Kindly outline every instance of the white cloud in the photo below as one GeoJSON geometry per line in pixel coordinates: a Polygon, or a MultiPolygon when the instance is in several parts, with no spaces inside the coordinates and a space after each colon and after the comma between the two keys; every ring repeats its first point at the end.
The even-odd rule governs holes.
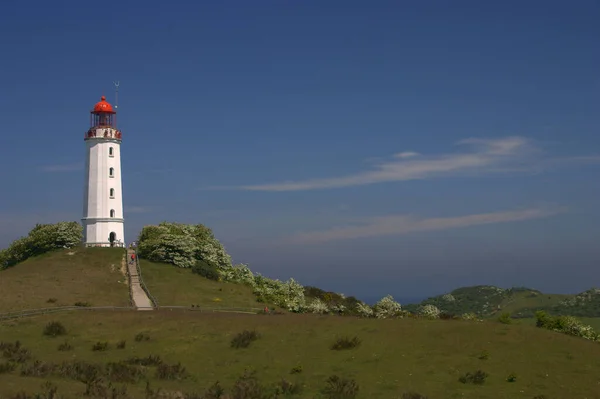
{"type": "Polygon", "coordinates": [[[549,217],[565,211],[565,208],[530,208],[528,209],[501,211],[452,217],[426,218],[419,218],[412,215],[391,215],[383,217],[372,218],[361,224],[349,226],[342,226],[324,230],[300,233],[291,237],[289,241],[296,244],[307,244],[349,239],[406,234],[416,232],[443,230],[488,224],[512,222],[549,217]]]}
{"type": "Polygon", "coordinates": [[[421,154],[419,154],[415,152],[407,151],[409,152],[404,152],[398,153],[393,156],[396,158],[408,158],[417,156],[421,154]]]}
{"type": "Polygon", "coordinates": [[[41,170],[44,172],[62,172],[79,171],[83,170],[83,164],[79,163],[75,163],[73,164],[62,164],[50,165],[42,166],[41,170]]]}
{"type": "Polygon", "coordinates": [[[456,144],[462,147],[469,147],[470,151],[429,156],[421,155],[415,152],[404,152],[398,153],[390,160],[376,161],[374,169],[344,176],[312,179],[301,181],[289,181],[270,184],[248,185],[233,187],[217,187],[213,189],[232,189],[256,191],[293,191],[347,187],[386,182],[404,181],[442,177],[489,174],[493,173],[538,172],[552,165],[563,163],[587,163],[600,161],[600,156],[589,156],[566,158],[561,159],[557,158],[545,157],[542,151],[528,139],[516,136],[497,139],[490,139],[472,138],[461,140],[456,144]]]}

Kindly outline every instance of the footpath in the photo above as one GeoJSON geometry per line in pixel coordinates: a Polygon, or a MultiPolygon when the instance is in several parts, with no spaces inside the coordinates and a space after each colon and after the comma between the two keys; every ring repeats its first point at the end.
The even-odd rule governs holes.
{"type": "Polygon", "coordinates": [[[138,261],[137,256],[135,262],[131,263],[131,255],[135,253],[133,250],[129,249],[127,251],[127,257],[126,259],[128,271],[130,278],[130,288],[134,304],[137,309],[142,311],[147,310],[153,310],[153,306],[145,291],[141,287],[138,271],[136,265],[138,261]]]}

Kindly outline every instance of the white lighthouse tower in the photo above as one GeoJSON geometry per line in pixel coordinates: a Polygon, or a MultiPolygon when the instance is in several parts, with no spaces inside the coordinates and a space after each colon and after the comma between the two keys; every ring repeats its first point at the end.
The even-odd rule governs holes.
{"type": "Polygon", "coordinates": [[[116,112],[102,95],[101,101],[96,104],[91,112],[90,129],[85,133],[86,155],[83,215],[82,221],[84,233],[84,245],[89,246],[124,246],[124,226],[121,171],[120,148],[122,136],[121,132],[116,129],[116,112]]]}

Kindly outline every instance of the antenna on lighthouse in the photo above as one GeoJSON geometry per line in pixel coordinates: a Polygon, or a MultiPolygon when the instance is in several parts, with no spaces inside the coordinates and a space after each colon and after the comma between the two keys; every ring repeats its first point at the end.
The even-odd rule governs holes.
{"type": "Polygon", "coordinates": [[[120,82],[118,81],[114,81],[113,84],[115,87],[115,109],[119,108],[118,107],[118,93],[120,82]]]}

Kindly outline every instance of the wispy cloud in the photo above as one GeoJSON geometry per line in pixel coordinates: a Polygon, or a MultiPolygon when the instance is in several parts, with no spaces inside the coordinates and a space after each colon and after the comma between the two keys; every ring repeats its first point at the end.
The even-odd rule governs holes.
{"type": "Polygon", "coordinates": [[[83,164],[81,163],[74,163],[72,164],[62,164],[50,165],[42,166],[41,169],[44,172],[62,172],[79,171],[83,170],[83,164]]]}
{"type": "Polygon", "coordinates": [[[444,230],[489,224],[513,222],[550,217],[567,210],[563,207],[553,207],[551,208],[534,208],[492,212],[451,217],[429,218],[421,218],[411,215],[393,215],[382,217],[372,218],[361,224],[336,227],[325,230],[305,232],[294,235],[287,241],[297,244],[307,244],[349,239],[407,234],[417,232],[444,230]]]}
{"type": "Polygon", "coordinates": [[[562,163],[579,163],[600,162],[600,156],[588,156],[558,159],[560,158],[545,156],[542,150],[531,141],[523,137],[513,136],[497,139],[470,138],[459,141],[457,145],[466,149],[461,152],[427,156],[412,151],[400,152],[386,160],[375,160],[373,169],[349,175],[336,177],[310,179],[302,181],[291,181],[269,184],[247,185],[232,187],[217,187],[212,189],[230,189],[260,191],[292,191],[335,188],[364,185],[377,183],[403,181],[441,177],[476,175],[496,173],[521,172],[539,172],[550,166],[562,163]]]}

